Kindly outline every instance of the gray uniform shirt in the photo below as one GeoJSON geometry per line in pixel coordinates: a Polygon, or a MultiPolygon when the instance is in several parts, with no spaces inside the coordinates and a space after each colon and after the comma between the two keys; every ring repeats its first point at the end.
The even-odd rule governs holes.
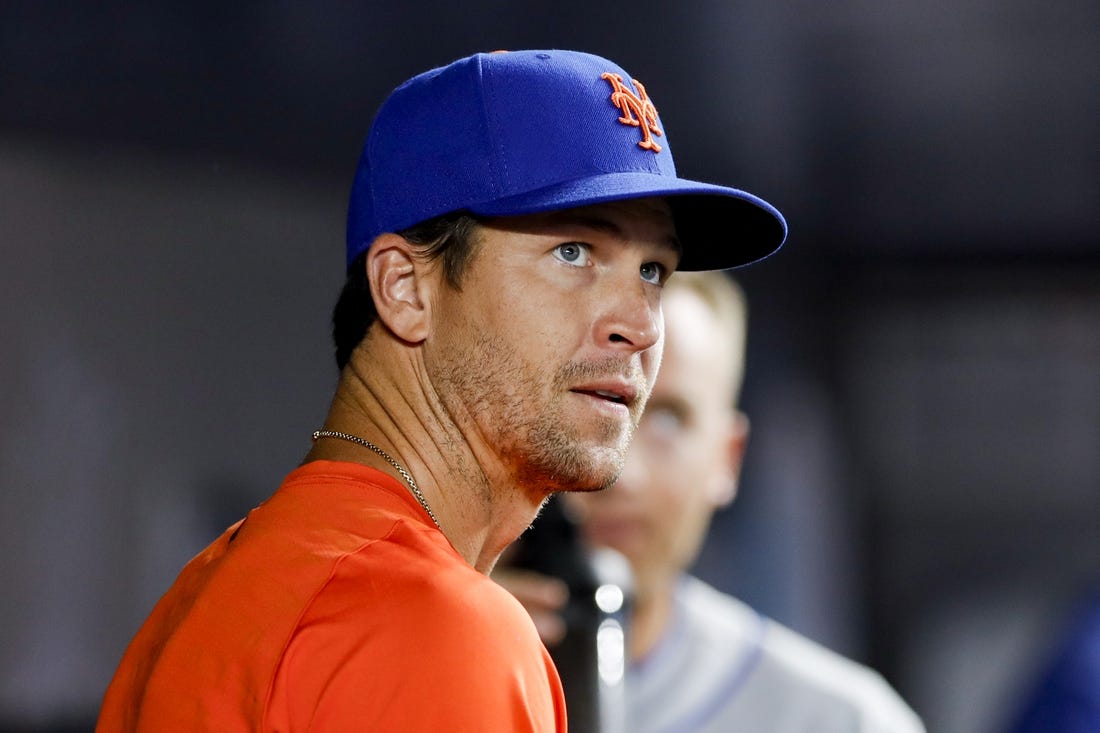
{"type": "Polygon", "coordinates": [[[756,613],[745,604],[692,577],[685,577],[678,587],[672,625],[655,649],[644,659],[627,669],[626,696],[629,701],[627,729],[634,733],[925,733],[920,719],[878,673],[756,613]]]}

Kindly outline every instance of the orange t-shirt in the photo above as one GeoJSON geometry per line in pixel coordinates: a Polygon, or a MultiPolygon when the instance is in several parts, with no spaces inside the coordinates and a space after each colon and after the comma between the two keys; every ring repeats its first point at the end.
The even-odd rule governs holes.
{"type": "Polygon", "coordinates": [[[131,642],[106,693],[96,732],[251,731],[527,731],[545,733],[566,730],[565,703],[558,674],[527,613],[510,594],[464,561],[400,482],[376,470],[351,463],[316,461],[294,470],[276,493],[189,562],[131,642]]]}

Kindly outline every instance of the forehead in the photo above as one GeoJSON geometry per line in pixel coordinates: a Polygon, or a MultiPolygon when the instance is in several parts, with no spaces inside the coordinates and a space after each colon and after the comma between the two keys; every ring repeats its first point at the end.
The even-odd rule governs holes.
{"type": "Polygon", "coordinates": [[[710,362],[721,350],[721,345],[726,334],[722,333],[716,314],[700,295],[686,288],[666,288],[662,298],[662,307],[666,329],[663,362],[672,362],[689,365],[710,362]]]}
{"type": "Polygon", "coordinates": [[[734,363],[730,345],[733,334],[702,296],[687,287],[666,288],[661,299],[665,325],[665,337],[661,367],[654,389],[654,395],[666,392],[700,392],[708,395],[707,400],[724,404],[727,389],[732,389],[741,365],[734,363]]]}

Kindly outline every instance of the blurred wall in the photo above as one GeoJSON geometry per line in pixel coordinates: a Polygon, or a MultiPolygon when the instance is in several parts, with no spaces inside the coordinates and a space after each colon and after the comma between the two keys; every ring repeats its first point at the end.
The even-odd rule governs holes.
{"type": "Polygon", "coordinates": [[[308,449],[309,434],[323,418],[335,373],[327,337],[329,309],[338,287],[322,254],[341,238],[343,192],[263,174],[132,151],[7,140],[0,143],[0,196],[4,211],[3,307],[0,312],[4,356],[0,363],[0,472],[5,506],[0,516],[5,602],[0,608],[0,720],[47,721],[85,716],[95,708],[125,643],[184,562],[241,512],[268,492],[308,449]]]}
{"type": "Polygon", "coordinates": [[[326,6],[215,2],[78,5],[14,2],[0,6],[0,468],[5,601],[0,607],[0,730],[86,729],[124,645],[184,561],[248,506],[264,497],[302,456],[334,383],[327,320],[340,283],[345,193],[369,118],[389,88],[414,72],[475,50],[528,46],[583,48],[614,58],[648,84],[685,175],[741,185],[776,203],[791,221],[791,239],[778,256],[738,273],[750,298],[749,360],[744,399],[753,427],[740,498],[717,519],[698,572],[791,626],[880,668],[939,733],[996,733],[1054,639],[1067,604],[1100,578],[1100,353],[1100,6],[1080,0],[1058,2],[810,3],[582,3],[565,1],[544,8],[501,3],[326,6]]]}

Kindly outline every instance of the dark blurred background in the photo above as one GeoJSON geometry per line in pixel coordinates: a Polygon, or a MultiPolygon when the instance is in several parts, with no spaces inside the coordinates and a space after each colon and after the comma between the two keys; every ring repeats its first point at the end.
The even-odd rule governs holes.
{"type": "Polygon", "coordinates": [[[572,47],[611,57],[645,83],[660,111],[682,175],[745,187],[776,204],[790,220],[791,236],[779,255],[738,273],[752,305],[745,407],[754,425],[741,496],[718,520],[699,565],[699,574],[789,625],[881,670],[938,733],[998,733],[1059,634],[1068,607],[1100,578],[1100,6],[1087,0],[782,3],[764,1],[465,3],[115,2],[3,2],[0,11],[0,545],[0,730],[89,731],[105,686],[129,638],[183,563],[228,523],[268,494],[303,455],[335,383],[327,320],[342,278],[345,196],[370,118],[390,88],[417,72],[475,51],[528,47],[572,47]]]}

